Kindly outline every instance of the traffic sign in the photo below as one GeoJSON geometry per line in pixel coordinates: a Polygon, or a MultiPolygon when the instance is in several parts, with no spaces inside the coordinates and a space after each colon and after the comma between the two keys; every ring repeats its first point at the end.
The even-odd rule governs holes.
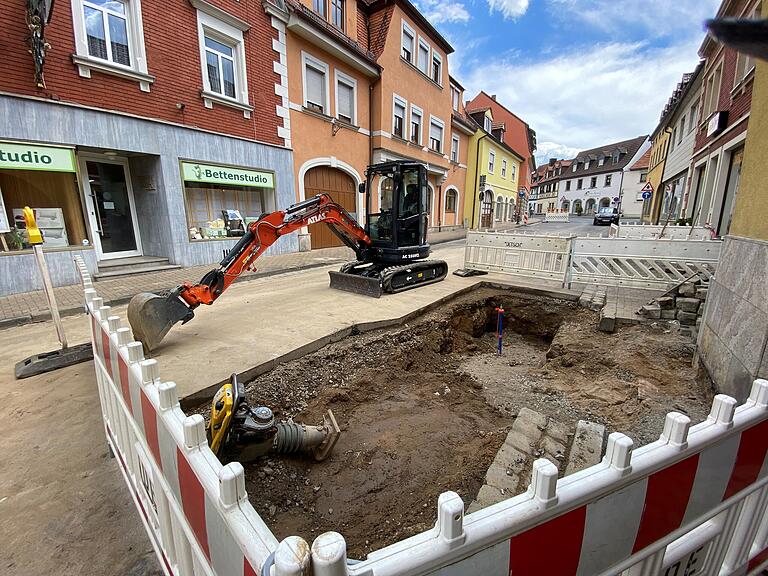
{"type": "Polygon", "coordinates": [[[647,200],[651,198],[652,194],[650,191],[644,191],[641,196],[643,200],[647,200]]]}
{"type": "Polygon", "coordinates": [[[645,186],[641,189],[641,192],[648,192],[653,193],[654,190],[652,185],[650,182],[646,182],[645,186]]]}
{"type": "Polygon", "coordinates": [[[613,202],[619,202],[620,198],[617,196],[615,197],[613,197],[613,202]]]}
{"type": "Polygon", "coordinates": [[[526,196],[526,191],[524,188],[519,190],[519,195],[522,199],[523,198],[526,196]]]}

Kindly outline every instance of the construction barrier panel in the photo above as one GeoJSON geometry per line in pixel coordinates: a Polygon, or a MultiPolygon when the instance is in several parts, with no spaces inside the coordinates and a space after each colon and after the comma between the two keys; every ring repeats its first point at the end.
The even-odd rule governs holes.
{"type": "Polygon", "coordinates": [[[569,222],[569,212],[546,212],[544,222],[547,223],[552,222],[565,223],[569,222]]]}
{"type": "Polygon", "coordinates": [[[604,285],[665,290],[697,275],[706,283],[714,272],[719,258],[722,242],[708,240],[638,239],[612,238],[576,238],[572,245],[570,284],[596,283],[604,285]]]}
{"type": "Polygon", "coordinates": [[[247,500],[242,466],[234,462],[223,467],[207,446],[202,416],[186,416],[179,407],[174,383],[161,381],[156,361],[143,359],[141,346],[97,295],[82,262],[78,261],[91,322],[95,367],[107,441],[117,460],[166,575],[364,576],[499,576],[620,574],[657,576],[757,574],[768,566],[768,380],[755,380],[748,400],[740,407],[730,396],[716,395],[708,419],[692,427],[688,416],[674,412],[668,413],[658,441],[634,450],[632,439],[616,431],[609,436],[606,454],[601,463],[559,480],[556,466],[544,458],[534,461],[530,487],[525,493],[465,516],[463,500],[455,492],[445,492],[438,498],[436,525],[430,530],[369,554],[363,562],[349,562],[343,535],[330,531],[317,537],[311,545],[296,535],[278,542],[247,500]]]}
{"type": "Polygon", "coordinates": [[[673,225],[627,224],[623,223],[618,226],[611,224],[610,237],[645,239],[665,239],[688,240],[708,240],[713,239],[713,232],[710,228],[673,225]]]}
{"type": "Polygon", "coordinates": [[[467,235],[465,253],[465,268],[488,272],[497,272],[517,277],[540,278],[565,283],[572,240],[574,236],[538,235],[510,232],[478,232],[470,231],[467,235]]]}

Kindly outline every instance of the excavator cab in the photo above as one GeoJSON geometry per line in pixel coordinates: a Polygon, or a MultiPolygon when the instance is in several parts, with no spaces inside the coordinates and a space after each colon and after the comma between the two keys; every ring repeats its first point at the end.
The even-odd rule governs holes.
{"type": "Polygon", "coordinates": [[[365,185],[361,185],[361,191],[366,194],[366,212],[367,216],[365,230],[371,240],[371,255],[373,260],[381,264],[401,264],[406,261],[426,258],[430,251],[427,241],[428,212],[427,195],[428,186],[425,165],[417,163],[397,161],[370,166],[367,171],[367,180],[365,185]],[[379,212],[371,212],[376,196],[378,196],[379,212]]]}

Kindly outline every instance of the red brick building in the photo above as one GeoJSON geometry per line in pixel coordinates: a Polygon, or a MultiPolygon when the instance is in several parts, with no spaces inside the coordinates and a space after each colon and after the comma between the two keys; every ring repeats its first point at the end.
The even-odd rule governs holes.
{"type": "MultiPolygon", "coordinates": [[[[57,0],[41,32],[49,47],[31,46],[45,56],[40,78],[30,53],[27,2],[8,3],[0,13],[0,29],[5,63],[0,87],[0,234],[9,235],[8,252],[0,252],[0,278],[14,278],[13,287],[0,280],[0,294],[36,288],[34,279],[9,273],[14,269],[27,269],[24,235],[16,230],[14,217],[25,203],[36,209],[49,226],[45,245],[54,260],[71,261],[72,251],[80,252],[94,272],[113,271],[124,257],[151,265],[214,263],[236,240],[238,223],[294,202],[294,183],[289,138],[284,26],[266,13],[261,3],[206,0],[155,2],[136,0],[57,0]],[[47,165],[33,159],[49,158],[47,165]]],[[[288,238],[274,247],[275,251],[296,250],[296,238],[288,238]]],[[[63,273],[53,280],[61,285],[74,279],[63,273]]]]}

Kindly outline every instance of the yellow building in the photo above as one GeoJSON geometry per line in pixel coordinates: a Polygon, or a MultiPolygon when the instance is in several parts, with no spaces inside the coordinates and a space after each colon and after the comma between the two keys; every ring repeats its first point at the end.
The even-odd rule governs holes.
{"type": "Polygon", "coordinates": [[[663,193],[660,189],[662,182],[667,155],[671,130],[667,130],[664,124],[660,124],[651,136],[652,144],[647,176],[645,181],[653,186],[653,193],[651,198],[643,202],[642,215],[642,221],[652,223],[657,221],[661,205],[661,200],[663,197],[663,193]]]}
{"type": "Polygon", "coordinates": [[[464,206],[465,220],[470,228],[491,228],[502,222],[513,222],[516,218],[519,199],[519,185],[524,158],[503,142],[504,128],[502,124],[495,125],[490,108],[466,111],[479,128],[469,140],[467,164],[466,199],[464,206]]]}

